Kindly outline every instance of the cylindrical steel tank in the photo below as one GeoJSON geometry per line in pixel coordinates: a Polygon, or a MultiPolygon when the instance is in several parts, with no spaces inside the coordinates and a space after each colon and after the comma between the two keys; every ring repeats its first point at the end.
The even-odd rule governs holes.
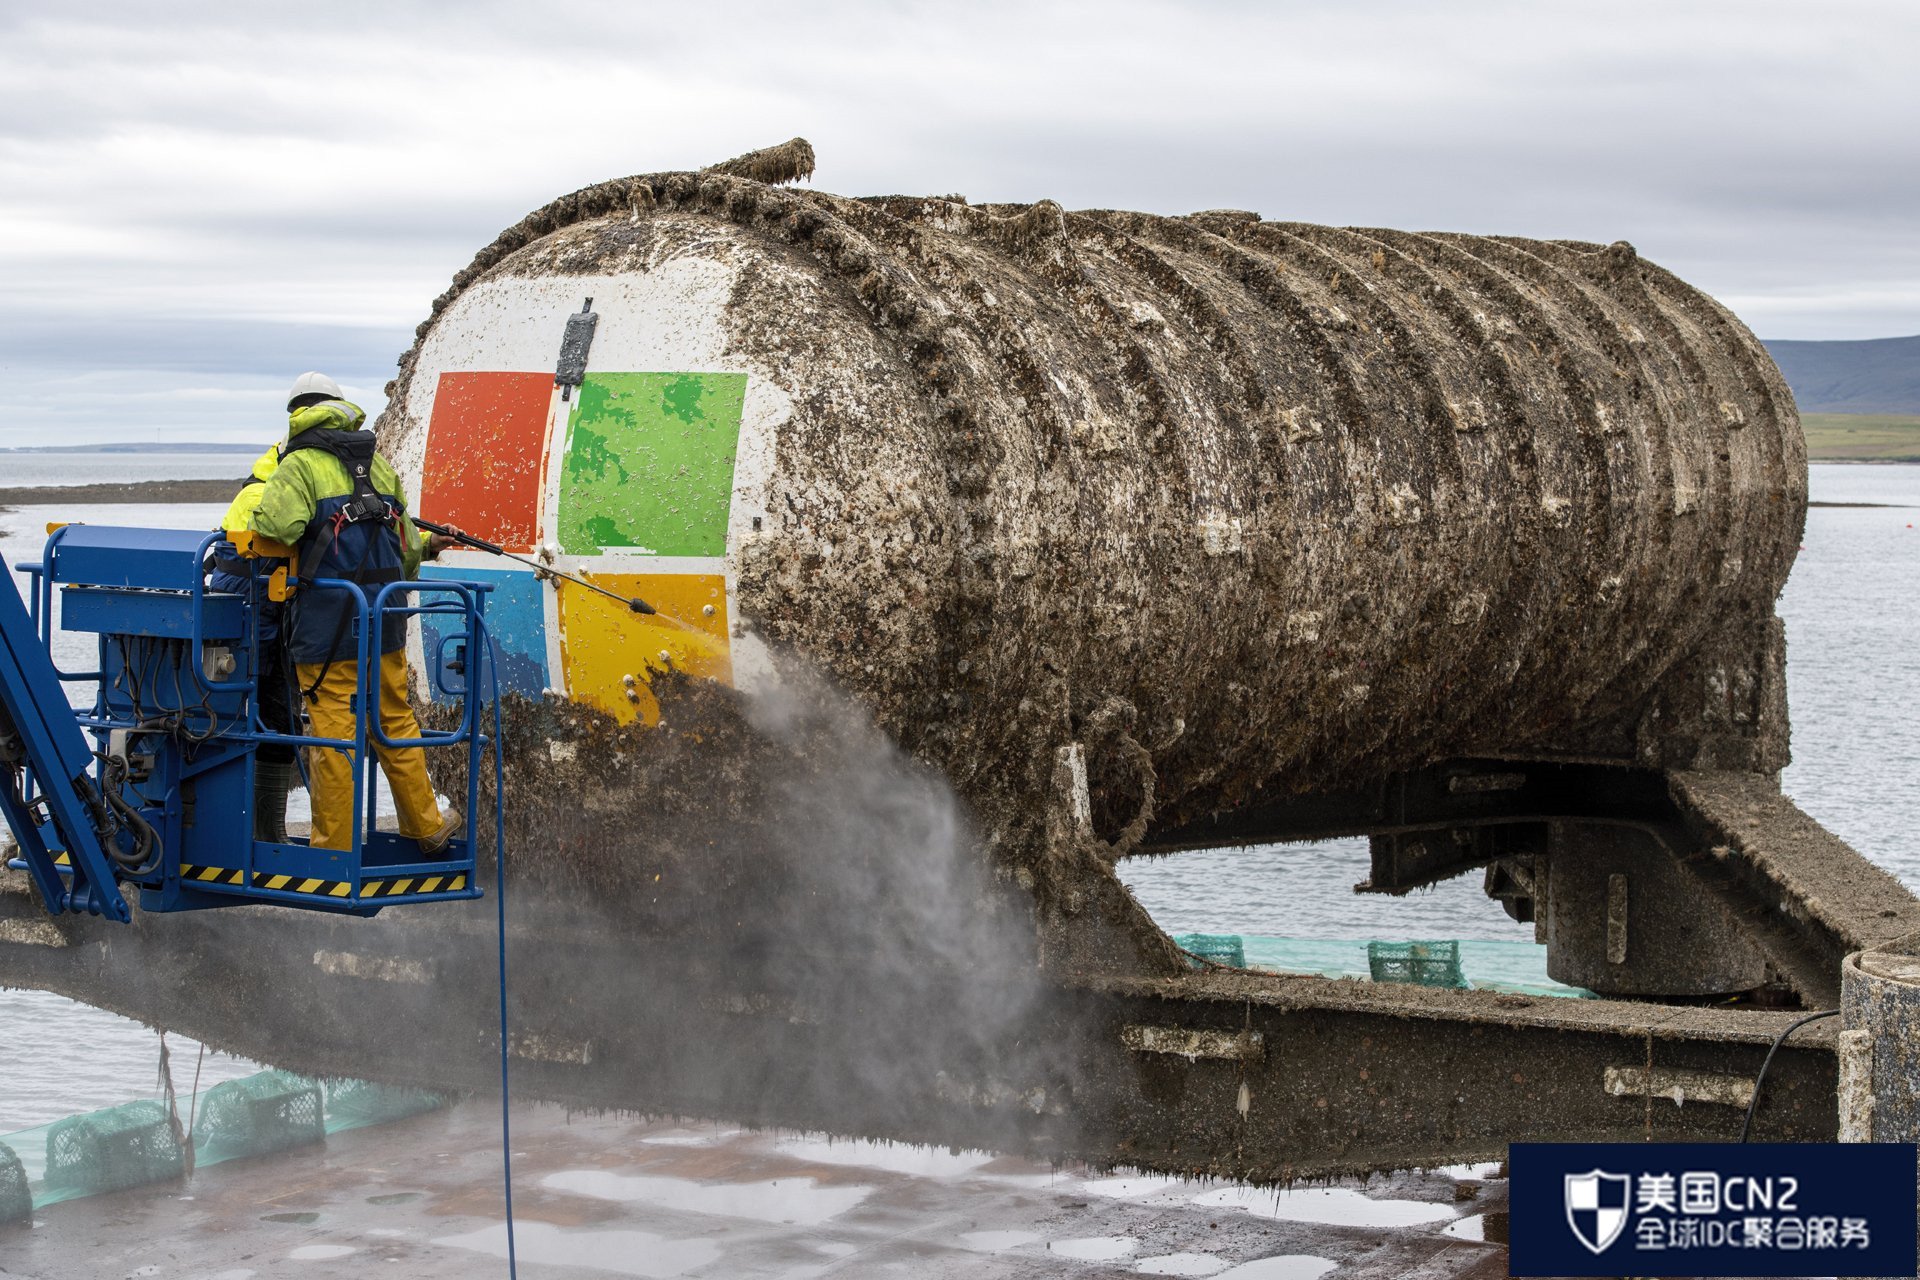
{"type": "Polygon", "coordinates": [[[1167,821],[1232,806],[1262,788],[1324,788],[1451,756],[1565,748],[1586,727],[1630,714],[1719,628],[1766,629],[1801,535],[1805,452],[1790,394],[1758,342],[1722,307],[1626,246],[1310,226],[1224,210],[1179,217],[901,197],[851,199],[710,171],[634,177],[589,187],[528,216],[458,275],[405,357],[381,431],[421,512],[654,602],[678,623],[650,623],[586,592],[477,556],[453,555],[440,573],[500,572],[495,614],[510,688],[559,691],[626,717],[652,715],[649,674],[665,665],[753,688],[800,662],[824,670],[905,744],[975,795],[1051,785],[1060,744],[1105,737],[1129,745],[1094,762],[1096,823],[1112,835],[1133,805],[1101,799],[1151,762],[1154,805],[1167,821]],[[580,384],[555,385],[570,318],[596,317],[580,384]]]}

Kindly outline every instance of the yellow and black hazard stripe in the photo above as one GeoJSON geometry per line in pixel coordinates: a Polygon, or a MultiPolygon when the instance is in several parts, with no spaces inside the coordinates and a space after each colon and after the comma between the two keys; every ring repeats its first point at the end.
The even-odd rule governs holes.
{"type": "Polygon", "coordinates": [[[257,873],[253,876],[253,887],[331,898],[345,898],[351,896],[351,882],[346,882],[279,874],[257,873]]]}
{"type": "Polygon", "coordinates": [[[243,869],[195,866],[182,863],[180,869],[180,875],[183,880],[219,885],[245,886],[247,874],[243,869]]]}
{"type": "MultiPolygon", "coordinates": [[[[362,885],[358,898],[363,899],[461,891],[467,887],[468,877],[465,873],[368,881],[362,885]]],[[[297,894],[335,899],[354,898],[351,882],[280,874],[254,873],[251,878],[252,887],[297,894]]],[[[180,868],[182,880],[236,887],[248,883],[244,870],[184,865],[180,868]]]]}
{"type": "Polygon", "coordinates": [[[402,896],[415,893],[456,892],[464,889],[468,883],[466,873],[450,875],[413,877],[368,881],[362,885],[360,897],[365,898],[402,896]]]}

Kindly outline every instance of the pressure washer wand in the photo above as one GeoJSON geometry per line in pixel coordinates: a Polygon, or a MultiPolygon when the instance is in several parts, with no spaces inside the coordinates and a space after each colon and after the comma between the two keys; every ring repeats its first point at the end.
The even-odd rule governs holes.
{"type": "Polygon", "coordinates": [[[505,550],[494,544],[444,525],[413,516],[411,521],[417,526],[471,548],[524,564],[540,573],[563,579],[625,605],[633,612],[644,615],[655,615],[656,609],[638,597],[630,598],[621,596],[594,583],[505,550]]]}

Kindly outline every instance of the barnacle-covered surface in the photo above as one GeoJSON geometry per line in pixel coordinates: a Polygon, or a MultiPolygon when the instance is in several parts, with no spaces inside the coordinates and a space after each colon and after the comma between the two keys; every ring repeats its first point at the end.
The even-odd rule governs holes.
{"type": "MultiPolygon", "coordinates": [[[[1084,744],[1095,837],[1126,842],[1152,816],[1172,824],[1271,793],[1347,787],[1451,755],[1566,754],[1666,767],[1775,771],[1785,762],[1786,728],[1774,600],[1789,570],[1805,516],[1804,450],[1791,397],[1763,350],[1734,316],[1626,246],[1299,225],[1228,210],[1177,217],[910,197],[855,199],[761,183],[811,169],[799,139],[765,161],[598,183],[529,215],[459,272],[403,362],[382,433],[396,457],[417,456],[427,424],[408,408],[422,350],[468,292],[509,279],[640,277],[692,260],[719,265],[731,284],[719,314],[729,362],[784,396],[751,528],[737,527],[726,548],[735,642],[756,641],[787,676],[821,671],[897,741],[956,785],[1001,859],[1039,865],[1062,806],[1063,750],[1084,744]]],[[[1100,859],[1071,857],[1022,878],[1077,877],[1100,859]]],[[[652,800],[637,787],[616,801],[643,813],[652,800]]]]}

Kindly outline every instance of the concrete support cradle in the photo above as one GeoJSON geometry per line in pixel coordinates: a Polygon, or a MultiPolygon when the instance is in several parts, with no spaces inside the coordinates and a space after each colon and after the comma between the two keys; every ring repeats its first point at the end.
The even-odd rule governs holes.
{"type": "MultiPolygon", "coordinates": [[[[1920,955],[1907,954],[1905,940],[1886,950],[1858,952],[1848,956],[1842,966],[1841,1030],[1837,1044],[1839,1141],[1846,1142],[1920,1142],[1920,955]]],[[[1916,1212],[1920,1214],[1920,1181],[1916,1182],[1916,1212]]]]}
{"type": "Polygon", "coordinates": [[[1842,968],[1842,1030],[1838,1041],[1839,1135],[1843,1142],[1920,1142],[1920,956],[1885,950],[1858,952],[1847,957],[1842,968]]]}

